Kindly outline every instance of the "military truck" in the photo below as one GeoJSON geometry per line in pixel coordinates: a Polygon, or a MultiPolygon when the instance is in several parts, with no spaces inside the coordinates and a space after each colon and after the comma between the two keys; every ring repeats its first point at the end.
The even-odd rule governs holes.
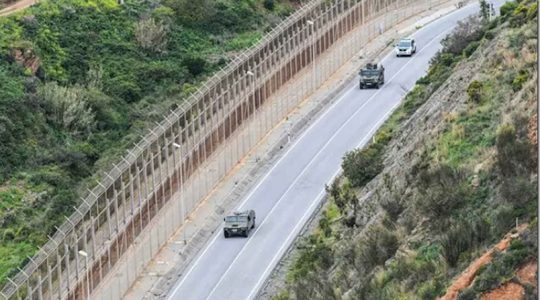
{"type": "Polygon", "coordinates": [[[363,89],[366,87],[374,87],[378,89],[380,85],[384,84],[384,68],[382,65],[375,63],[368,63],[365,67],[361,69],[359,73],[360,77],[359,82],[359,89],[363,89]]]}
{"type": "Polygon", "coordinates": [[[244,237],[248,237],[249,233],[255,226],[255,217],[256,219],[255,213],[252,209],[240,212],[235,212],[231,215],[225,217],[224,220],[225,221],[224,228],[224,237],[228,238],[235,235],[239,235],[244,237]]]}

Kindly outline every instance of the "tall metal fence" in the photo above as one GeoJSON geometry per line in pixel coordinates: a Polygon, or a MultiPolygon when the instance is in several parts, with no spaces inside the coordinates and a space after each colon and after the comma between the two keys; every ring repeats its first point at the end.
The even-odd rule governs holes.
{"type": "MultiPolygon", "coordinates": [[[[175,230],[185,222],[187,216],[197,205],[272,128],[370,40],[392,26],[446,0],[313,0],[298,10],[263,38],[261,42],[243,53],[234,61],[203,84],[201,88],[167,116],[110,169],[88,194],[77,209],[17,275],[9,280],[0,292],[0,296],[9,299],[86,299],[111,270],[138,237],[162,210],[171,209],[174,217],[167,223],[156,243],[149,246],[147,258],[157,252],[175,230]],[[307,80],[285,93],[278,93],[288,81],[301,73],[307,80]]],[[[137,261],[138,265],[148,261],[137,261]]]]}

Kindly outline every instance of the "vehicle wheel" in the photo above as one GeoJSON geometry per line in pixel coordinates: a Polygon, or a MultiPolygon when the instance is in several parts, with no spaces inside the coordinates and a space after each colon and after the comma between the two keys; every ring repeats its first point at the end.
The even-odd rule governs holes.
{"type": "Polygon", "coordinates": [[[378,82],[375,86],[376,89],[379,89],[379,85],[380,86],[378,82]]]}
{"type": "Polygon", "coordinates": [[[243,236],[247,238],[249,234],[249,230],[247,228],[244,232],[243,236]]]}
{"type": "Polygon", "coordinates": [[[359,89],[363,89],[364,88],[362,84],[360,84],[359,87],[359,89]]]}
{"type": "Polygon", "coordinates": [[[255,223],[253,223],[251,227],[252,230],[255,226],[255,223]]]}
{"type": "Polygon", "coordinates": [[[227,231],[224,231],[224,236],[225,238],[229,238],[230,235],[229,234],[227,231]]]}

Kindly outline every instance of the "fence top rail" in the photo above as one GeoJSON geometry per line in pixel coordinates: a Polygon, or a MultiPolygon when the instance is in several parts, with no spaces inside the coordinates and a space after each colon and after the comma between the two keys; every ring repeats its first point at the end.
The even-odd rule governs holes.
{"type": "Polygon", "coordinates": [[[133,148],[112,167],[110,171],[106,173],[97,180],[94,188],[90,189],[77,209],[56,231],[46,244],[37,252],[15,276],[8,278],[8,282],[2,287],[0,293],[8,298],[14,295],[20,286],[24,284],[47,258],[51,256],[68,236],[73,233],[75,226],[81,224],[85,215],[89,212],[91,208],[97,201],[123,173],[135,163],[147,148],[158,140],[159,136],[163,135],[171,123],[177,122],[180,116],[197,105],[198,101],[210,91],[210,87],[216,87],[225,77],[230,75],[270,43],[291,26],[306,16],[307,12],[313,10],[326,0],[311,0],[305,4],[263,36],[257,43],[244,51],[226,66],[210,77],[193,93],[188,96],[179,106],[155,126],[135,144],[133,148]]]}

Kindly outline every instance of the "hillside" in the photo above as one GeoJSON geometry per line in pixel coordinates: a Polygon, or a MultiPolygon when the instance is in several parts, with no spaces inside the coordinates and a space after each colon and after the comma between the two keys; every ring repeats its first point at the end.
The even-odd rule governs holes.
{"type": "Polygon", "coordinates": [[[122,1],[121,5],[114,0],[45,0],[30,8],[7,17],[0,18],[0,284],[32,255],[47,239],[72,211],[87,188],[96,185],[97,174],[110,169],[111,163],[117,161],[122,153],[140,139],[144,130],[180,103],[210,75],[224,66],[244,49],[252,45],[297,7],[300,2],[291,0],[204,0],[122,1]]]}
{"type": "Polygon", "coordinates": [[[342,165],[343,175],[327,188],[327,202],[320,214],[317,228],[295,244],[284,288],[274,299],[433,299],[443,296],[454,280],[478,258],[487,253],[490,257],[475,273],[467,289],[458,289],[458,299],[497,299],[513,289],[523,293],[526,299],[537,299],[536,275],[537,229],[537,92],[537,3],[529,0],[506,3],[501,9],[501,16],[489,22],[486,12],[463,21],[443,42],[443,49],[432,61],[427,75],[420,79],[401,105],[377,133],[372,143],[365,148],[352,151],[345,155],[342,165]],[[502,240],[506,241],[503,247],[487,252],[502,240]],[[515,232],[516,221],[521,229],[515,232]]]}

